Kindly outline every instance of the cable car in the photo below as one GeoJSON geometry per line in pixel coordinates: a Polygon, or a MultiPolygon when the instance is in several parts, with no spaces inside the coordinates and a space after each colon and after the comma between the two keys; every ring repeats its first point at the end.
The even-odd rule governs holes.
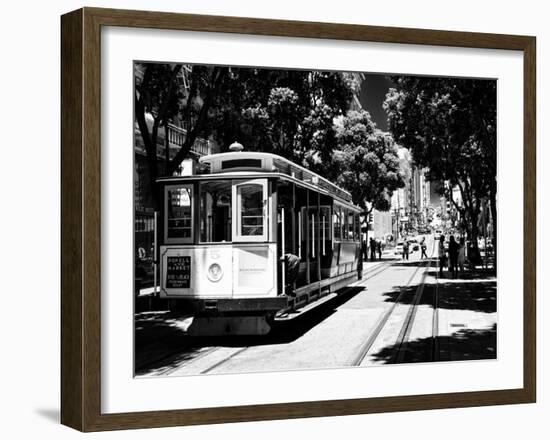
{"type": "Polygon", "coordinates": [[[157,235],[160,284],[160,296],[191,311],[196,318],[195,334],[267,334],[274,318],[302,308],[351,283],[360,277],[360,208],[351,203],[350,194],[322,177],[277,155],[262,152],[242,151],[242,145],[235,143],[230,147],[232,151],[204,156],[199,161],[207,171],[197,175],[164,177],[157,180],[161,190],[163,209],[160,215],[157,235]]]}

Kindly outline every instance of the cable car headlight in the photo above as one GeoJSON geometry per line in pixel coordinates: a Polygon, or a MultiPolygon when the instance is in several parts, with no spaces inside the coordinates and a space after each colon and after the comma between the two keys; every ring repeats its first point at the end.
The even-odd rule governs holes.
{"type": "Polygon", "coordinates": [[[207,275],[210,281],[214,282],[218,282],[223,276],[223,271],[221,267],[218,263],[212,263],[209,267],[207,271],[207,275]]]}

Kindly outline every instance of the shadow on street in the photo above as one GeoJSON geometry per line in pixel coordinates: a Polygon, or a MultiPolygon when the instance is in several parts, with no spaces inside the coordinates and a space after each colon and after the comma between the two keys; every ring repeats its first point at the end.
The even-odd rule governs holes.
{"type": "MultiPolygon", "coordinates": [[[[497,285],[496,280],[488,273],[468,272],[459,278],[454,279],[448,278],[439,278],[437,294],[438,294],[438,302],[437,307],[441,309],[458,310],[467,310],[484,313],[495,313],[497,304],[497,285]]],[[[418,285],[413,285],[405,287],[394,286],[393,290],[384,294],[387,302],[398,302],[404,304],[410,304],[417,290],[418,285]]],[[[427,284],[423,294],[418,304],[434,307],[436,290],[434,284],[427,284]]],[[[436,271],[428,271],[428,275],[436,276],[436,271]]]]}
{"type": "Polygon", "coordinates": [[[364,287],[352,287],[344,293],[306,313],[290,321],[274,322],[270,334],[259,336],[246,336],[194,337],[187,335],[181,323],[189,315],[183,315],[176,312],[142,313],[135,314],[135,375],[142,375],[163,368],[170,368],[184,361],[190,360],[198,356],[203,348],[212,346],[231,347],[244,347],[264,345],[287,344],[301,337],[321,322],[336,312],[338,307],[363,291],[364,287]]]}
{"type": "MultiPolygon", "coordinates": [[[[414,340],[407,343],[404,359],[401,363],[429,362],[438,361],[455,361],[496,359],[497,338],[496,323],[489,329],[480,330],[464,329],[460,330],[448,336],[439,336],[435,338],[426,338],[414,340]]],[[[395,345],[391,345],[384,348],[374,355],[375,359],[379,362],[384,363],[392,363],[395,358],[395,352],[400,348],[395,345]]]]}

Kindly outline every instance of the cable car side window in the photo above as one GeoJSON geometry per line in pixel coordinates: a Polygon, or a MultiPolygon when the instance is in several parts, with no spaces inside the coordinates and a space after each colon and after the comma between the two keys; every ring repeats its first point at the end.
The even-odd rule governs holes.
{"type": "Polygon", "coordinates": [[[348,230],[349,232],[348,223],[348,211],[346,208],[342,208],[341,211],[341,220],[342,228],[341,237],[342,241],[347,240],[348,238],[348,230]]]}
{"type": "Polygon", "coordinates": [[[348,212],[348,237],[346,237],[350,240],[354,240],[355,238],[355,233],[354,216],[354,212],[350,210],[348,212]]]}
{"type": "Polygon", "coordinates": [[[177,186],[169,186],[165,188],[165,241],[168,243],[188,243],[193,242],[193,185],[179,185],[177,186]]]}
{"type": "Polygon", "coordinates": [[[214,181],[200,182],[199,187],[200,213],[200,242],[230,242],[232,239],[231,226],[232,228],[232,205],[231,180],[212,180],[214,181]]]}
{"type": "Polygon", "coordinates": [[[333,215],[334,229],[334,237],[335,241],[340,241],[341,239],[341,210],[339,206],[335,206],[334,209],[333,215]]]}

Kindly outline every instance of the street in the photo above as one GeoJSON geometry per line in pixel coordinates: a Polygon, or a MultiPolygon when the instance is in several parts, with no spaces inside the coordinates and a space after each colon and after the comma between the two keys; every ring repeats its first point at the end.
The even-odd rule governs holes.
{"type": "Polygon", "coordinates": [[[490,359],[496,359],[496,276],[481,268],[464,272],[453,280],[447,270],[440,274],[438,268],[437,250],[432,236],[427,236],[429,259],[420,259],[420,251],[411,252],[409,260],[403,260],[392,252],[384,252],[381,261],[365,262],[363,279],[339,291],[339,295],[310,311],[290,320],[282,316],[276,321],[270,334],[265,336],[204,338],[187,336],[185,331],[192,318],[167,311],[136,313],[136,376],[174,376],[351,367],[401,363],[490,359]]]}

